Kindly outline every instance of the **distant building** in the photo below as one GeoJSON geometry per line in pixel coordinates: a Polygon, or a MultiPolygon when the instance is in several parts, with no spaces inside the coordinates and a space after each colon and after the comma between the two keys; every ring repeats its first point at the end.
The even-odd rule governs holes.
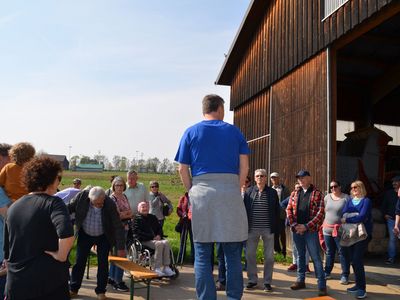
{"type": "Polygon", "coordinates": [[[59,162],[62,166],[64,170],[69,170],[69,162],[66,157],[65,155],[58,155],[48,154],[44,154],[44,155],[53,159],[59,162]]]}
{"type": "Polygon", "coordinates": [[[104,165],[102,164],[78,164],[75,169],[75,171],[86,172],[103,172],[104,170],[104,165]]]}

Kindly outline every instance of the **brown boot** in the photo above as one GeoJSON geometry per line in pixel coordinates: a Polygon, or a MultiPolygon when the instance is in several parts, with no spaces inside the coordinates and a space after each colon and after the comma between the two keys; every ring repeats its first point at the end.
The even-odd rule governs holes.
{"type": "Polygon", "coordinates": [[[303,282],[299,282],[297,281],[289,287],[293,290],[297,290],[306,288],[305,283],[303,282]]]}

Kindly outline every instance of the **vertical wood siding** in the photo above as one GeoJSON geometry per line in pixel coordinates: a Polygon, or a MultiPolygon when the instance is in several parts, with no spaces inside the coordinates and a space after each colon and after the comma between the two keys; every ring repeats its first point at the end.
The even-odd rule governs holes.
{"type": "Polygon", "coordinates": [[[272,107],[271,114],[272,119],[271,132],[271,171],[278,171],[285,179],[286,184],[292,187],[295,180],[295,174],[301,169],[306,169],[310,171],[314,182],[322,191],[326,190],[327,156],[327,84],[326,51],[321,53],[272,86],[271,103],[272,107]]]}
{"type": "Polygon", "coordinates": [[[257,29],[254,33],[253,38],[236,70],[231,83],[231,108],[233,109],[250,99],[316,54],[334,41],[348,32],[356,26],[395,0],[350,0],[322,22],[324,17],[323,0],[274,0],[268,7],[257,29]]]}
{"type": "Polygon", "coordinates": [[[267,160],[269,151],[269,109],[270,97],[268,89],[267,91],[257,96],[235,110],[234,119],[234,123],[241,130],[249,144],[251,150],[250,161],[250,170],[249,174],[252,175],[256,169],[263,168],[269,169],[267,160]]]}

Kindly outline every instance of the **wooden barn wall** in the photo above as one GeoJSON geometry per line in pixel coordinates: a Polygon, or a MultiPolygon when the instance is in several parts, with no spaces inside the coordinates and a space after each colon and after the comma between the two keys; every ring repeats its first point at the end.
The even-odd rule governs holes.
{"type": "Polygon", "coordinates": [[[234,109],[260,92],[323,49],[328,45],[383,8],[395,0],[350,0],[334,13],[322,22],[322,0],[274,0],[265,13],[263,18],[237,69],[231,83],[231,109],[234,109]]]}
{"type": "Polygon", "coordinates": [[[278,171],[284,179],[285,183],[292,188],[295,181],[295,174],[301,169],[309,170],[317,187],[325,192],[327,181],[327,101],[327,82],[326,51],[324,51],[272,86],[271,99],[271,171],[278,171]]]}
{"type": "Polygon", "coordinates": [[[256,169],[263,168],[268,170],[267,159],[269,151],[269,96],[269,92],[268,90],[249,101],[235,110],[234,119],[234,124],[239,127],[249,144],[251,151],[251,155],[249,156],[250,162],[250,169],[249,174],[252,175],[256,169]]]}

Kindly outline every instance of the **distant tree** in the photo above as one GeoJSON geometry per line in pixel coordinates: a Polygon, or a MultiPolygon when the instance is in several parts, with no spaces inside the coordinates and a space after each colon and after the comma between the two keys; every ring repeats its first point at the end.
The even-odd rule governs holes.
{"type": "Polygon", "coordinates": [[[147,159],[146,164],[147,172],[157,173],[158,167],[159,169],[160,160],[156,157],[152,158],[147,159]]]}
{"type": "Polygon", "coordinates": [[[108,170],[113,170],[113,166],[111,162],[107,161],[107,163],[105,165],[105,169],[108,170]]]}
{"type": "Polygon", "coordinates": [[[168,158],[164,158],[162,162],[159,166],[159,172],[162,173],[167,173],[170,167],[171,162],[170,162],[168,158]]]}
{"type": "Polygon", "coordinates": [[[126,171],[128,168],[129,161],[128,160],[126,157],[122,156],[120,162],[120,170],[126,171]]]}
{"type": "Polygon", "coordinates": [[[121,157],[116,155],[115,154],[112,160],[113,164],[115,170],[120,170],[121,168],[121,157]]]}
{"type": "Polygon", "coordinates": [[[147,171],[145,167],[145,163],[146,163],[144,159],[139,159],[138,164],[138,168],[139,169],[135,170],[142,173],[147,171]]]}
{"type": "Polygon", "coordinates": [[[79,156],[77,155],[75,155],[71,157],[70,160],[70,168],[71,170],[75,170],[77,165],[79,164],[80,160],[79,156]]]}
{"type": "Polygon", "coordinates": [[[139,166],[138,161],[137,159],[133,158],[130,163],[129,170],[139,170],[139,166]]]}
{"type": "Polygon", "coordinates": [[[100,154],[94,155],[93,159],[95,160],[99,163],[105,165],[103,166],[107,165],[108,161],[109,162],[107,157],[106,156],[99,153],[100,154]]]}
{"type": "Polygon", "coordinates": [[[78,163],[83,164],[90,164],[91,158],[89,156],[81,155],[80,160],[80,162],[78,163]]]}

